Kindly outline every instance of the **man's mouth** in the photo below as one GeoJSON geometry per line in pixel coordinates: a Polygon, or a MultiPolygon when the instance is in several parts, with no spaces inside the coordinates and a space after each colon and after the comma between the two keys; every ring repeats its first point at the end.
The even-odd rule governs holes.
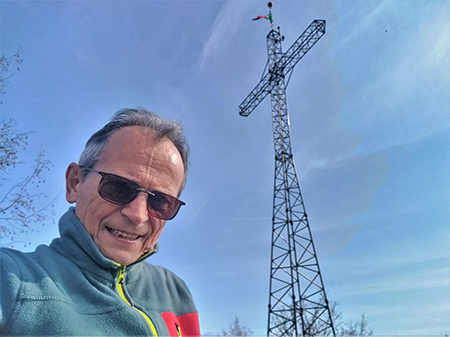
{"type": "Polygon", "coordinates": [[[126,232],[111,228],[111,227],[106,226],[106,229],[113,235],[119,238],[128,240],[133,241],[140,237],[140,235],[135,234],[131,234],[126,232]]]}

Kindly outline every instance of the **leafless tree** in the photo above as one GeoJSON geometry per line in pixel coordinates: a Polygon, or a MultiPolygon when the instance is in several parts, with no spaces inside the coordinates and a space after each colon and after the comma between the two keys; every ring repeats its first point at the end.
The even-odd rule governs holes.
{"type": "Polygon", "coordinates": [[[237,316],[235,316],[232,322],[228,327],[228,328],[222,330],[222,332],[219,336],[244,336],[242,337],[248,336],[252,336],[253,332],[251,329],[244,325],[240,322],[240,318],[237,316]]]}
{"type": "Polygon", "coordinates": [[[0,243],[4,246],[13,246],[18,243],[17,238],[18,234],[23,234],[34,230],[32,224],[39,223],[44,223],[53,218],[52,202],[45,202],[46,194],[38,191],[41,184],[45,182],[42,176],[43,170],[49,170],[52,165],[50,160],[46,159],[43,149],[37,155],[31,173],[23,178],[13,182],[8,178],[15,169],[23,163],[19,161],[19,152],[26,149],[28,137],[30,133],[20,133],[16,131],[14,120],[9,120],[0,122],[0,221],[0,243]]]}
{"type": "Polygon", "coordinates": [[[5,94],[7,85],[9,84],[9,79],[16,74],[10,70],[12,68],[19,72],[22,61],[20,54],[22,49],[19,49],[14,55],[10,56],[1,55],[0,58],[0,103],[2,103],[1,97],[5,94]]]}
{"type": "MultiPolygon", "coordinates": [[[[342,313],[337,309],[338,302],[329,299],[328,303],[332,320],[336,335],[341,337],[360,336],[373,336],[373,330],[369,328],[365,314],[362,314],[361,320],[354,323],[352,322],[343,322],[342,313]]],[[[332,336],[332,331],[328,328],[328,324],[320,320],[316,320],[315,322],[305,322],[309,328],[307,336],[332,336]]],[[[277,318],[273,318],[271,326],[276,326],[280,336],[295,336],[295,330],[293,324],[284,320],[277,320],[277,318]]],[[[301,330],[297,333],[301,334],[301,330]]]]}
{"type": "Polygon", "coordinates": [[[342,324],[344,325],[339,331],[339,336],[372,336],[373,334],[373,330],[368,327],[368,323],[366,319],[365,314],[362,314],[361,319],[355,323],[351,322],[342,324]]]}
{"type": "MultiPolygon", "coordinates": [[[[14,120],[10,119],[0,121],[0,246],[12,246],[24,240],[18,240],[17,235],[36,230],[31,224],[38,223],[43,223],[53,218],[54,213],[50,210],[54,203],[50,202],[43,203],[41,199],[46,198],[46,194],[36,191],[44,181],[42,177],[43,170],[48,170],[51,166],[51,162],[45,158],[44,150],[40,150],[35,159],[31,174],[27,175],[23,178],[16,181],[12,181],[7,177],[13,177],[12,172],[16,170],[23,162],[19,161],[19,152],[25,150],[28,144],[27,142],[30,132],[25,133],[17,132],[14,120]]],[[[5,93],[5,89],[9,82],[7,81],[15,74],[10,72],[10,68],[14,67],[17,72],[22,61],[19,50],[17,53],[9,57],[2,55],[0,58],[0,102],[5,93]]]]}

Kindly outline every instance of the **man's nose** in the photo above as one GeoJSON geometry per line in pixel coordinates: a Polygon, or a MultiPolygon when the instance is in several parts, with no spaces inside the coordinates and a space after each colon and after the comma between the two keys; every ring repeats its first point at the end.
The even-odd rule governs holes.
{"type": "Polygon", "coordinates": [[[132,201],[128,204],[122,207],[122,214],[129,218],[133,223],[137,224],[146,222],[150,218],[147,209],[147,198],[145,193],[139,193],[139,195],[132,201]]]}

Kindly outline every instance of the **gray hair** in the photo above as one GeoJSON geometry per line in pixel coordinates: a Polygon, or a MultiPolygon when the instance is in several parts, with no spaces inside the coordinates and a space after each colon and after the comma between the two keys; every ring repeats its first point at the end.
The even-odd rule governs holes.
{"type": "MultiPolygon", "coordinates": [[[[167,137],[174,145],[180,153],[184,167],[184,178],[178,196],[180,196],[185,186],[187,178],[189,147],[186,137],[185,137],[181,123],[177,121],[165,119],[154,113],[141,108],[135,109],[122,109],[115,113],[108,124],[92,135],[90,139],[88,140],[79,160],[79,165],[85,168],[93,168],[98,162],[109,139],[113,133],[123,127],[136,126],[146,127],[154,131],[156,139],[160,140],[167,137]]],[[[83,170],[83,179],[89,174],[89,170],[83,170]]]]}

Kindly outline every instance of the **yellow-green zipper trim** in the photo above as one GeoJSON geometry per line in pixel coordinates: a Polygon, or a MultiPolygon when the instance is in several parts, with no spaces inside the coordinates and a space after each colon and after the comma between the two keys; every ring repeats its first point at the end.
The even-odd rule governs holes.
{"type": "Polygon", "coordinates": [[[177,332],[178,337],[182,337],[181,331],[180,327],[176,324],[175,324],[177,332]]]}
{"type": "Polygon", "coordinates": [[[149,317],[142,311],[131,304],[126,295],[124,291],[123,284],[125,280],[125,272],[126,266],[120,266],[119,268],[117,280],[117,287],[120,297],[131,307],[140,313],[144,318],[148,324],[152,332],[154,337],[158,337],[158,335],[155,327],[153,323],[149,317]]]}

